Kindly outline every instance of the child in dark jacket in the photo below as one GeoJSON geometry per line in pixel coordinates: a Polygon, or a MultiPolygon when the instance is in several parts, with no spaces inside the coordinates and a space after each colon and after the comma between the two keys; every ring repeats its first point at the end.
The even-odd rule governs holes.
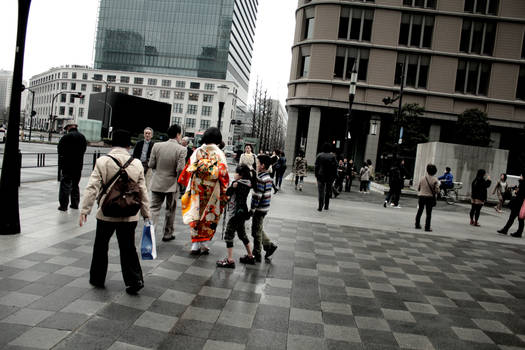
{"type": "Polygon", "coordinates": [[[240,263],[251,264],[255,264],[255,260],[250,247],[250,243],[245,230],[245,221],[251,216],[246,203],[248,195],[252,187],[252,177],[250,169],[245,165],[241,165],[236,168],[235,179],[225,193],[230,197],[226,210],[229,218],[226,228],[225,235],[226,246],[228,253],[228,257],[222,260],[217,261],[217,267],[235,268],[235,262],[233,258],[233,244],[236,231],[240,240],[244,243],[247,253],[245,256],[240,258],[240,263]]]}

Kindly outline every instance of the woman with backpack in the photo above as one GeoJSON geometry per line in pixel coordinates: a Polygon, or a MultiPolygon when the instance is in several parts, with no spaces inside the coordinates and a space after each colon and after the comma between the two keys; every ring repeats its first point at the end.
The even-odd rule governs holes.
{"type": "Polygon", "coordinates": [[[222,213],[227,201],[226,191],[229,184],[229,179],[226,158],[219,146],[223,140],[220,130],[214,126],[205,131],[202,140],[202,144],[192,155],[188,163],[179,178],[179,183],[186,187],[186,191],[181,199],[183,223],[190,225],[192,244],[191,255],[209,254],[209,249],[206,244],[213,238],[222,213]]]}
{"type": "MultiPolygon", "coordinates": [[[[139,159],[135,159],[128,153],[131,146],[131,137],[129,132],[124,130],[117,130],[113,133],[112,142],[112,148],[108,155],[98,158],[83,194],[79,222],[80,227],[86,222],[96,199],[100,205],[96,213],[97,223],[89,283],[97,288],[104,288],[108,265],[108,256],[109,242],[114,232],[116,232],[120,253],[120,259],[123,277],[126,287],[126,293],[135,294],[144,287],[144,282],[141,268],[135,245],[135,231],[139,217],[139,210],[145,221],[150,218],[148,194],[146,187],[143,167],[139,159]],[[118,202],[118,197],[122,197],[122,193],[118,193],[118,189],[133,198],[129,207],[118,202]]],[[[124,203],[131,202],[124,199],[124,203]]]]}

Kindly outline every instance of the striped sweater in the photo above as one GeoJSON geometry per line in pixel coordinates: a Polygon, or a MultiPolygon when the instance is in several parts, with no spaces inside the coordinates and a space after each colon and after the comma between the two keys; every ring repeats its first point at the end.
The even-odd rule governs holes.
{"type": "Polygon", "coordinates": [[[264,172],[259,172],[257,179],[257,185],[255,190],[252,196],[251,209],[256,211],[265,213],[268,212],[270,205],[273,180],[271,178],[268,173],[264,172]]]}

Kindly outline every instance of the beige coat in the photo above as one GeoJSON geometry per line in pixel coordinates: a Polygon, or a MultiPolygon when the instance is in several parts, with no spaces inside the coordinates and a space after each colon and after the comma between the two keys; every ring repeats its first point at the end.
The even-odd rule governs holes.
{"type": "Polygon", "coordinates": [[[183,146],[175,139],[171,139],[167,141],[154,144],[149,161],[149,168],[153,169],[154,173],[151,186],[151,191],[156,192],[161,192],[165,193],[178,191],[178,185],[177,181],[179,175],[185,167],[185,160],[187,152],[187,148],[183,146]]]}
{"type": "MultiPolygon", "coordinates": [[[[99,194],[102,190],[103,185],[110,181],[119,169],[114,160],[106,156],[103,156],[98,159],[84,191],[81,206],[81,214],[89,215],[96,200],[99,194]]],[[[142,202],[142,206],[140,212],[143,217],[150,218],[149,207],[149,199],[145,183],[144,170],[142,165],[139,159],[134,159],[126,169],[129,178],[137,182],[140,187],[142,202]]],[[[114,147],[108,154],[114,157],[122,164],[126,163],[131,156],[126,148],[114,147]]],[[[134,216],[121,218],[105,217],[99,207],[96,217],[100,220],[112,222],[127,222],[138,221],[139,217],[138,213],[134,216]]],[[[100,203],[103,203],[105,196],[102,196],[100,203]]]]}
{"type": "Polygon", "coordinates": [[[431,197],[434,195],[433,194],[437,195],[440,191],[440,183],[438,179],[434,176],[427,175],[423,176],[420,180],[418,187],[418,196],[425,197],[431,197]],[[432,189],[433,191],[434,193],[432,193],[432,189]]]}

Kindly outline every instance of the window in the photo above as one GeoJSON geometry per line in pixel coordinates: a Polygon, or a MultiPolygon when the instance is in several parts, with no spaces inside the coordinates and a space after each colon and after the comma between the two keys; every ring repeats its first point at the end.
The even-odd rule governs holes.
{"type": "Polygon", "coordinates": [[[398,56],[396,66],[394,82],[396,85],[400,85],[403,71],[403,65],[406,64],[405,80],[404,85],[417,88],[427,88],[428,75],[430,62],[430,56],[424,55],[409,55],[402,53],[398,53],[398,56]]]}
{"type": "Polygon", "coordinates": [[[64,106],[60,106],[59,109],[59,115],[65,115],[65,108],[64,106]]]}
{"type": "Polygon", "coordinates": [[[180,117],[173,117],[172,119],[172,123],[180,125],[182,121],[182,118],[180,117]]]}
{"type": "Polygon", "coordinates": [[[200,89],[200,83],[198,82],[190,82],[190,89],[200,89]]]}
{"type": "Polygon", "coordinates": [[[176,91],[174,93],[174,99],[177,100],[184,100],[185,96],[185,93],[184,92],[176,91]]]}
{"type": "Polygon", "coordinates": [[[436,6],[437,0],[403,0],[403,5],[406,6],[425,8],[437,9],[436,8],[436,6]]]}
{"type": "Polygon", "coordinates": [[[61,102],[65,103],[67,99],[67,94],[61,94],[60,97],[60,102],[61,102]]]}
{"type": "Polygon", "coordinates": [[[102,85],[96,84],[95,83],[92,87],[92,91],[95,92],[101,92],[102,90],[102,85]]]}
{"type": "Polygon", "coordinates": [[[68,72],[63,72],[62,74],[62,78],[65,79],[69,78],[68,77],[68,72]]]}
{"type": "Polygon", "coordinates": [[[134,80],[134,84],[143,84],[144,79],[140,77],[135,77],[134,80]]]}
{"type": "Polygon", "coordinates": [[[148,85],[153,85],[153,86],[157,85],[157,79],[152,78],[148,78],[148,85]]]}
{"type": "Polygon", "coordinates": [[[142,96],[142,88],[133,88],[132,93],[133,96],[142,96]]]}
{"type": "Polygon", "coordinates": [[[205,83],[204,88],[206,90],[213,91],[215,87],[215,85],[211,83],[205,83]]]}
{"type": "Polygon", "coordinates": [[[83,73],[82,75],[82,79],[85,80],[89,79],[88,78],[88,74],[87,73],[83,73]]]}
{"type": "Polygon", "coordinates": [[[71,90],[75,91],[76,89],[76,83],[72,83],[74,82],[70,83],[70,90],[71,90]]]}
{"type": "Polygon", "coordinates": [[[300,48],[300,55],[298,68],[297,77],[299,78],[303,77],[307,78],[309,73],[310,59],[310,47],[308,46],[304,46],[300,48]]]}
{"type": "Polygon", "coordinates": [[[402,45],[429,48],[431,47],[432,37],[434,22],[434,16],[425,16],[421,15],[404,13],[402,16],[400,29],[399,44],[402,45]]]}
{"type": "Polygon", "coordinates": [[[72,79],[77,79],[77,73],[76,72],[72,72],[72,79]]]}
{"type": "Polygon", "coordinates": [[[185,121],[185,126],[188,128],[194,128],[195,126],[196,119],[192,118],[186,118],[185,121]]]}
{"type": "Polygon", "coordinates": [[[372,27],[374,11],[372,10],[349,7],[342,7],[339,25],[339,32],[338,36],[340,39],[351,40],[370,41],[371,39],[372,27]]]}
{"type": "Polygon", "coordinates": [[[465,0],[464,9],[465,12],[474,13],[494,15],[498,15],[499,0],[465,0]]]}
{"type": "Polygon", "coordinates": [[[521,65],[520,67],[518,79],[516,94],[516,98],[518,99],[525,100],[525,65],[521,65]]]}
{"type": "Polygon", "coordinates": [[[125,94],[129,94],[129,88],[127,87],[119,87],[119,92],[125,94]]]}
{"type": "Polygon", "coordinates": [[[196,115],[197,113],[197,105],[189,104],[188,103],[187,112],[188,114],[192,115],[196,115]]]}
{"type": "Polygon", "coordinates": [[[68,96],[70,96],[69,101],[70,103],[74,103],[75,101],[75,95],[71,94],[68,96]]]}
{"type": "Polygon", "coordinates": [[[171,85],[171,80],[169,80],[163,79],[161,83],[162,87],[170,87],[171,85]]]}
{"type": "Polygon", "coordinates": [[[202,116],[211,116],[212,108],[211,106],[202,106],[202,110],[201,112],[202,116]]]}
{"type": "Polygon", "coordinates": [[[107,75],[107,82],[116,82],[116,76],[114,75],[107,75]]]}
{"type": "Polygon", "coordinates": [[[207,102],[212,103],[213,101],[213,95],[207,94],[203,94],[203,102],[207,102]]]}
{"type": "Polygon", "coordinates": [[[160,90],[160,97],[163,98],[167,99],[170,98],[170,91],[168,90],[160,90]]]}
{"type": "Polygon", "coordinates": [[[128,76],[121,76],[120,79],[120,83],[129,83],[130,79],[128,76]]]}
{"type": "Polygon", "coordinates": [[[176,87],[179,88],[185,88],[186,82],[184,81],[176,81],[176,87]]]}
{"type": "Polygon", "coordinates": [[[111,92],[115,92],[115,86],[107,86],[106,89],[107,91],[111,92]]]}
{"type": "Polygon", "coordinates": [[[85,84],[81,84],[81,91],[86,91],[87,87],[87,85],[85,84]]]}
{"type": "Polygon", "coordinates": [[[94,74],[93,76],[93,80],[100,81],[103,79],[103,75],[101,74],[94,74]]]}
{"type": "Polygon", "coordinates": [[[314,15],[314,7],[307,7],[304,11],[304,16],[303,35],[303,39],[310,39],[313,37],[314,21],[315,20],[314,15]]]}
{"type": "Polygon", "coordinates": [[[459,59],[456,77],[455,91],[457,92],[478,95],[487,95],[491,71],[491,64],[485,61],[471,60],[465,60],[459,59]]]}
{"type": "Polygon", "coordinates": [[[210,126],[210,120],[201,120],[200,123],[200,130],[205,130],[209,128],[210,126]]]}
{"type": "Polygon", "coordinates": [[[85,97],[84,99],[85,95],[84,97],[80,98],[79,99],[79,104],[83,105],[85,100],[85,97]]]}
{"type": "Polygon", "coordinates": [[[179,103],[174,103],[173,106],[173,113],[183,113],[183,104],[179,103]]]}
{"type": "Polygon", "coordinates": [[[73,107],[69,107],[68,110],[68,114],[69,116],[73,116],[74,114],[74,109],[73,107]]]}
{"type": "Polygon", "coordinates": [[[355,63],[358,74],[358,80],[365,81],[367,78],[367,71],[369,56],[369,49],[352,47],[339,46],[337,49],[334,72],[334,77],[342,79],[350,79],[352,70],[355,63]]]}
{"type": "Polygon", "coordinates": [[[199,99],[199,94],[197,93],[189,93],[189,100],[192,101],[198,101],[199,99]]]}
{"type": "Polygon", "coordinates": [[[464,19],[461,34],[460,47],[460,51],[470,53],[482,54],[489,55],[493,54],[494,45],[496,33],[496,22],[492,21],[473,21],[469,19],[464,19]]]}
{"type": "Polygon", "coordinates": [[[67,83],[63,82],[62,84],[61,82],[61,90],[67,90],[67,83]]]}
{"type": "Polygon", "coordinates": [[[84,112],[84,108],[79,108],[78,113],[78,117],[83,117],[84,112]]]}

